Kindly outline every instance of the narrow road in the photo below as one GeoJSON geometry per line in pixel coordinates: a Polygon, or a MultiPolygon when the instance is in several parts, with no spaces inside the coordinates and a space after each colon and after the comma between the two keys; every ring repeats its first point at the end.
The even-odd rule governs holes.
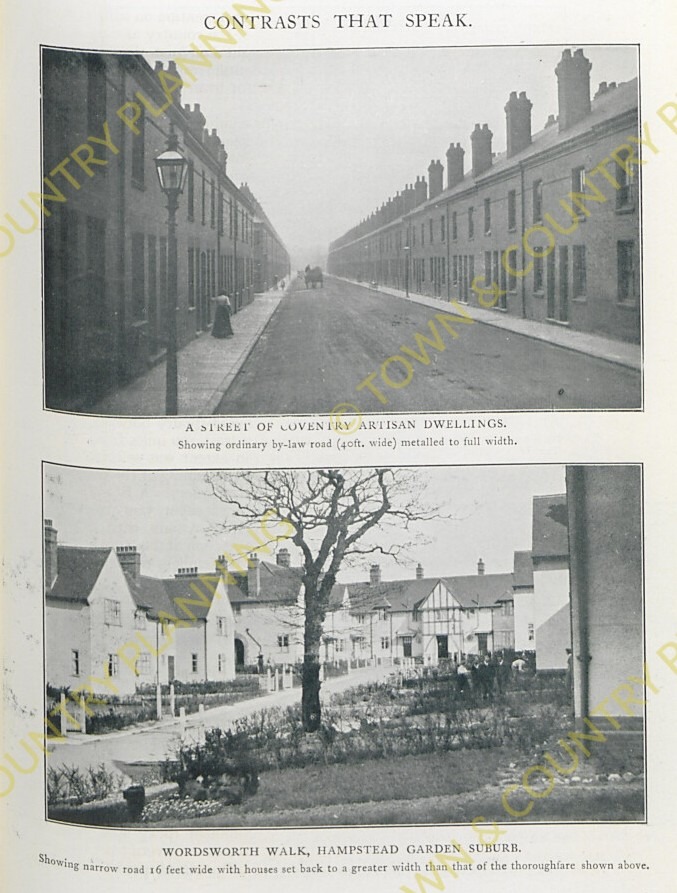
{"type": "MultiPolygon", "coordinates": [[[[301,286],[283,300],[249,357],[218,406],[216,415],[328,413],[341,402],[355,403],[362,412],[523,410],[638,408],[641,402],[639,372],[478,322],[456,325],[456,339],[439,322],[435,324],[444,342],[444,350],[428,347],[429,365],[410,359],[414,372],[408,385],[388,388],[380,377],[380,366],[406,346],[418,351],[414,334],[431,335],[429,323],[438,313],[455,311],[447,304],[434,309],[329,277],[323,289],[307,290],[301,286]],[[385,405],[365,387],[359,392],[355,389],[370,373],[378,373],[373,381],[389,402],[385,405]]],[[[391,363],[387,371],[392,380],[401,383],[407,373],[399,363],[391,363]]]]}
{"type": "MultiPolygon", "coordinates": [[[[51,751],[47,758],[48,766],[56,768],[62,766],[75,766],[83,771],[103,763],[112,768],[114,760],[131,763],[161,761],[173,753],[180,742],[180,725],[178,720],[167,720],[104,735],[91,736],[73,735],[64,742],[50,742],[51,751]]],[[[302,688],[298,687],[204,711],[205,727],[229,728],[237,719],[257,713],[266,708],[287,706],[300,702],[302,688]]],[[[322,684],[321,695],[325,702],[332,694],[359,685],[381,680],[393,670],[389,667],[368,667],[354,670],[349,674],[329,679],[322,684]]],[[[187,719],[188,736],[192,739],[196,736],[200,721],[199,714],[191,714],[187,719]]]]}

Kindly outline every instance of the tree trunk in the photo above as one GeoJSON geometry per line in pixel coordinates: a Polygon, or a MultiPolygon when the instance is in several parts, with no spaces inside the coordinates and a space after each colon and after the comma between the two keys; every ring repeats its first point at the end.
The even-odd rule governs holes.
{"type": "Polygon", "coordinates": [[[302,674],[302,722],[304,732],[314,732],[319,729],[321,721],[320,690],[320,663],[317,655],[313,653],[305,653],[302,674]]]}
{"type": "Polygon", "coordinates": [[[320,655],[322,628],[324,613],[320,604],[317,581],[306,581],[305,590],[304,657],[302,672],[302,724],[305,732],[315,732],[320,728],[321,718],[320,691],[320,655]]]}

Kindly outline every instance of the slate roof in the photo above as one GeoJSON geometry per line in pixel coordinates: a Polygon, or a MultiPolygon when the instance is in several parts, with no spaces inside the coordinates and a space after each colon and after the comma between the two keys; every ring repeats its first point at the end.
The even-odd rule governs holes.
{"type": "Polygon", "coordinates": [[[86,604],[104,565],[111,552],[111,548],[69,546],[59,545],[57,549],[57,577],[47,595],[51,599],[86,604]]]}
{"type": "Polygon", "coordinates": [[[514,556],[513,583],[514,588],[533,588],[533,565],[531,551],[515,551],[514,556]]]}
{"type": "Polygon", "coordinates": [[[621,82],[613,89],[591,100],[591,112],[574,125],[561,132],[557,123],[545,127],[533,134],[531,143],[521,151],[509,157],[506,151],[494,155],[491,168],[474,178],[471,170],[466,173],[462,181],[451,188],[447,188],[432,199],[428,199],[405,214],[378,227],[355,236],[344,242],[347,233],[338,238],[332,245],[337,248],[345,246],[376,234],[382,229],[386,229],[399,219],[406,219],[464,192],[468,189],[503,171],[508,171],[531,158],[575,139],[617,117],[638,108],[638,79],[634,78],[626,82],[621,82]]]}
{"type": "Polygon", "coordinates": [[[447,577],[443,578],[447,586],[463,608],[486,607],[493,605],[500,601],[512,599],[513,595],[513,578],[511,573],[504,574],[493,574],[473,575],[457,577],[447,577]]]}
{"type": "Polygon", "coordinates": [[[567,504],[565,494],[545,496],[535,496],[533,501],[532,546],[532,559],[536,560],[543,559],[569,557],[567,504]]]}

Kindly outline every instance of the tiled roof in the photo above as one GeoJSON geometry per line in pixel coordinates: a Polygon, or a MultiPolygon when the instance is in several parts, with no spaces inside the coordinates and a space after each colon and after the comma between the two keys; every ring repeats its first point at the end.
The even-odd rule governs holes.
{"type": "Polygon", "coordinates": [[[175,618],[186,624],[203,620],[209,613],[221,575],[205,573],[197,576],[186,576],[164,579],[142,576],[135,580],[128,576],[131,591],[135,601],[139,607],[147,609],[151,618],[156,619],[161,616],[175,618]]]}
{"type": "Polygon", "coordinates": [[[288,567],[260,560],[259,567],[259,590],[257,594],[249,591],[248,574],[230,571],[237,582],[237,586],[229,586],[228,594],[231,603],[249,604],[258,603],[272,603],[295,604],[298,598],[302,583],[303,567],[288,567]]]}
{"type": "Polygon", "coordinates": [[[104,565],[111,552],[111,548],[58,546],[57,555],[57,566],[58,572],[55,582],[47,594],[49,598],[82,603],[86,603],[104,565]]]}
{"type": "Polygon", "coordinates": [[[444,582],[463,608],[488,607],[513,595],[512,582],[512,573],[504,574],[489,574],[454,577],[445,577],[444,582]]]}
{"type": "Polygon", "coordinates": [[[361,583],[345,585],[349,589],[351,613],[368,613],[380,607],[385,607],[394,612],[410,612],[419,606],[431,593],[441,579],[463,608],[485,607],[513,598],[512,574],[489,574],[439,578],[435,577],[410,580],[388,581],[375,584],[361,583]]]}
{"type": "Polygon", "coordinates": [[[559,558],[568,556],[569,552],[568,535],[568,525],[566,496],[562,494],[546,496],[538,496],[533,499],[532,556],[534,560],[546,558],[559,558]]]}
{"type": "Polygon", "coordinates": [[[513,583],[515,588],[533,588],[533,567],[531,551],[515,551],[514,556],[513,583]]]}

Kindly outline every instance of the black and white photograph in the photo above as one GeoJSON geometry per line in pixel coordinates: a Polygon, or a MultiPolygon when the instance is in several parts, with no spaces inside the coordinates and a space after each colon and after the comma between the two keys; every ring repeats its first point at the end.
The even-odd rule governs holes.
{"type": "Polygon", "coordinates": [[[425,825],[484,821],[504,823],[645,822],[645,796],[642,469],[640,465],[509,465],[275,470],[127,471],[43,464],[46,813],[49,821],[133,829],[425,825]]]}
{"type": "MultiPolygon", "coordinates": [[[[44,338],[45,408],[101,416],[227,416],[399,412],[547,410],[642,410],[641,175],[657,147],[639,129],[639,48],[635,45],[546,45],[225,51],[205,38],[204,52],[128,54],[42,47],[42,103],[44,338]]],[[[14,220],[22,232],[31,221],[14,220]]]]}

